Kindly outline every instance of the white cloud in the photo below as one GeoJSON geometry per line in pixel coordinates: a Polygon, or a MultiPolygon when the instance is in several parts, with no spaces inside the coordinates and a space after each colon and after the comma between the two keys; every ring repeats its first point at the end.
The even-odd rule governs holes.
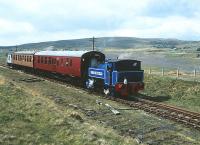
{"type": "Polygon", "coordinates": [[[0,0],[0,45],[12,45],[31,42],[65,39],[70,39],[88,37],[97,36],[95,37],[112,36],[149,37],[176,38],[182,39],[199,40],[200,38],[200,8],[198,7],[200,1],[194,0],[189,1],[185,0],[174,1],[168,0],[158,1],[160,0],[91,0],[18,0],[0,0]]]}
{"type": "Polygon", "coordinates": [[[19,22],[10,20],[2,19],[0,17],[0,29],[1,27],[0,35],[8,34],[23,33],[29,33],[34,31],[34,28],[30,23],[26,22],[19,22]]]}
{"type": "Polygon", "coordinates": [[[193,39],[193,35],[200,35],[200,19],[196,18],[189,18],[177,16],[173,16],[162,19],[164,18],[150,17],[140,17],[135,19],[136,24],[134,20],[126,23],[119,29],[113,32],[114,35],[121,36],[128,36],[143,37],[148,38],[146,37],[155,38],[161,37],[164,38],[171,38],[188,39],[192,40],[193,39]],[[185,36],[188,35],[188,37],[185,36]]]}

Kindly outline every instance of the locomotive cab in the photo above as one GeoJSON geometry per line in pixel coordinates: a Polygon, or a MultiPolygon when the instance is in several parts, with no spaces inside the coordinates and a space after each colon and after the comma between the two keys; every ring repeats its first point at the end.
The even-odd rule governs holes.
{"type": "Polygon", "coordinates": [[[84,80],[84,81],[88,80],[88,68],[91,67],[97,68],[99,64],[101,64],[105,62],[105,55],[103,53],[96,51],[92,51],[88,52],[82,55],[81,60],[81,71],[82,77],[84,80]]]}

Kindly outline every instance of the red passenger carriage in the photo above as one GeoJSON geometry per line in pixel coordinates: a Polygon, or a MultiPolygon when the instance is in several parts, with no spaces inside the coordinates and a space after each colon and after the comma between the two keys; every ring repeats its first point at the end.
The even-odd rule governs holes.
{"type": "Polygon", "coordinates": [[[87,76],[88,76],[88,67],[104,62],[105,58],[105,56],[103,53],[96,51],[39,51],[41,52],[36,52],[34,56],[34,67],[36,70],[40,70],[48,72],[56,73],[58,74],[71,76],[75,77],[84,78],[87,76]]]}

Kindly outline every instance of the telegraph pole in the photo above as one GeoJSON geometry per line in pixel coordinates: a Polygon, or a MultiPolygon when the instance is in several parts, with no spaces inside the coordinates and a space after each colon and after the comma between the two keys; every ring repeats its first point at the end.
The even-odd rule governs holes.
{"type": "Polygon", "coordinates": [[[95,39],[93,35],[93,41],[92,39],[93,43],[93,50],[94,52],[94,47],[95,39]]]}
{"type": "Polygon", "coordinates": [[[89,41],[92,41],[92,48],[94,52],[95,46],[95,39],[97,39],[93,36],[92,40],[89,41]]]}

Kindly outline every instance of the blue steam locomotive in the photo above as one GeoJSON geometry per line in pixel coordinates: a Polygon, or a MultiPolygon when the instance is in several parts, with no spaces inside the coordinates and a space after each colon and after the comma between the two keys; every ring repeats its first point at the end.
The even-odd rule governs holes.
{"type": "Polygon", "coordinates": [[[88,68],[88,75],[89,77],[86,83],[87,88],[90,89],[99,88],[96,86],[104,84],[103,85],[104,92],[106,95],[117,96],[129,96],[127,95],[138,93],[138,91],[143,90],[144,88],[144,81],[143,83],[144,77],[144,72],[141,68],[141,62],[136,60],[121,60],[117,59],[115,60],[106,60],[105,63],[99,64],[97,66],[88,68]]]}

